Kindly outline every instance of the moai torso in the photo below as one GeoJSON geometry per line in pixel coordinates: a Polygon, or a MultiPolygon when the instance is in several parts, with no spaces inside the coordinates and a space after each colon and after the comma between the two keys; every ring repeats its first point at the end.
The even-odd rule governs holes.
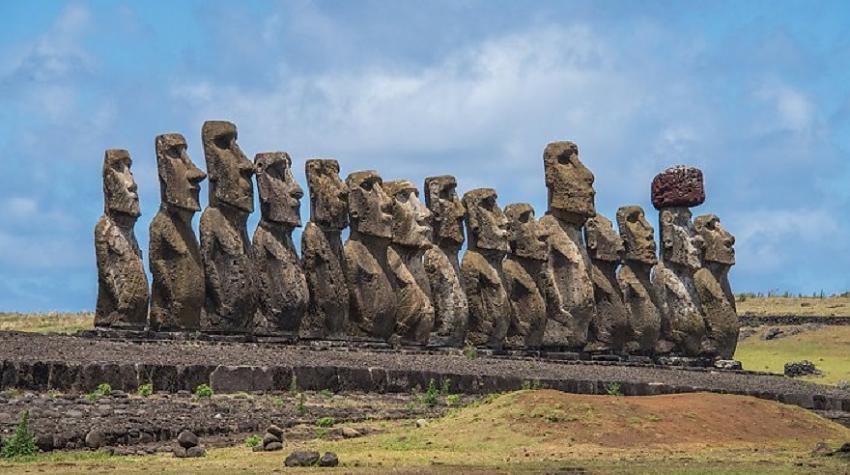
{"type": "Polygon", "coordinates": [[[209,121],[204,123],[202,135],[210,182],[210,206],[203,212],[200,222],[200,244],[205,273],[206,298],[202,321],[202,330],[210,332],[233,333],[243,333],[251,330],[257,306],[256,275],[250,242],[247,231],[247,217],[253,210],[253,184],[251,180],[254,170],[253,164],[245,157],[236,142],[237,134],[235,124],[221,121],[209,121]]]}
{"type": "Polygon", "coordinates": [[[544,273],[548,257],[547,234],[545,228],[535,220],[533,208],[529,204],[522,203],[509,205],[504,209],[508,219],[509,239],[511,251],[503,262],[504,285],[511,305],[511,317],[506,339],[507,346],[514,348],[539,348],[542,344],[547,318],[545,301],[543,294],[546,284],[544,273]]]}
{"type": "Polygon", "coordinates": [[[199,198],[200,182],[206,178],[205,174],[193,164],[187,153],[186,141],[181,134],[165,134],[157,137],[155,141],[161,196],[161,206],[149,228],[150,268],[153,278],[150,318],[151,329],[169,331],[200,330],[200,319],[205,297],[204,275],[198,242],[192,227],[192,217],[200,209],[199,198]]]}
{"type": "Polygon", "coordinates": [[[388,339],[394,333],[398,303],[396,299],[394,283],[387,259],[387,253],[392,235],[392,199],[383,191],[381,177],[375,171],[354,172],[347,177],[349,208],[349,218],[351,225],[351,234],[344,247],[345,266],[351,306],[350,311],[351,331],[353,335],[384,339],[388,339]]]}
{"type": "Polygon", "coordinates": [[[622,239],[614,230],[611,221],[600,214],[588,220],[586,227],[586,239],[591,262],[591,278],[594,288],[596,314],[590,325],[591,344],[589,350],[625,352],[627,342],[631,339],[631,331],[622,292],[616,278],[616,271],[624,250],[622,239]]]}
{"type": "Polygon", "coordinates": [[[546,294],[548,319],[543,341],[546,347],[562,347],[582,351],[588,342],[588,328],[596,313],[590,269],[590,262],[584,242],[582,230],[587,219],[595,215],[595,193],[593,189],[594,176],[579,160],[577,146],[571,142],[556,142],[548,145],[544,152],[544,163],[548,196],[549,212],[541,221],[548,231],[549,256],[547,270],[549,283],[546,294]]]}
{"type": "Polygon", "coordinates": [[[427,344],[434,325],[434,308],[431,303],[429,282],[422,260],[424,252],[431,246],[430,237],[431,229],[428,223],[430,211],[421,203],[414,183],[404,180],[384,182],[384,189],[393,201],[393,215],[392,242],[388,251],[388,262],[395,280],[398,305],[396,316],[395,334],[404,341],[427,344]]]}
{"type": "Polygon", "coordinates": [[[502,260],[509,250],[507,236],[507,219],[496,203],[497,196],[495,190],[483,188],[470,191],[463,196],[463,203],[466,209],[466,221],[469,246],[461,266],[461,272],[469,307],[469,320],[466,341],[471,345],[501,349],[504,343],[511,317],[511,307],[503,284],[502,267],[502,260]]]}
{"type": "MultiPolygon", "coordinates": [[[[645,218],[644,211],[638,206],[628,206],[619,208],[616,218],[625,249],[622,264],[617,275],[628,317],[632,337],[627,346],[628,352],[649,356],[656,352],[661,332],[661,313],[650,277],[652,268],[657,262],[654,230],[645,218]]],[[[671,349],[662,347],[657,349],[663,352],[671,349]]]]}
{"type": "Polygon", "coordinates": [[[705,352],[704,346],[706,334],[704,322],[694,281],[694,272],[700,268],[699,241],[694,232],[690,210],[685,207],[671,207],[660,210],[662,250],[661,261],[656,265],[653,275],[653,284],[657,292],[662,312],[662,333],[665,339],[673,343],[676,351],[685,356],[699,356],[705,352]]]}
{"type": "Polygon", "coordinates": [[[426,273],[435,314],[434,326],[430,339],[430,344],[438,346],[461,346],[464,342],[468,321],[468,303],[460,277],[460,266],[458,260],[458,252],[464,241],[463,224],[465,209],[456,192],[456,181],[451,175],[425,178],[425,193],[426,203],[431,213],[432,239],[433,243],[425,252],[423,258],[423,266],[426,273]]]}
{"type": "Polygon", "coordinates": [[[720,225],[719,219],[714,215],[704,215],[695,218],[695,228],[705,243],[704,266],[695,273],[694,279],[708,333],[708,345],[710,354],[724,359],[732,359],[736,348],[740,328],[734,298],[728,279],[728,272],[735,262],[734,246],[735,238],[720,225]]]}
{"type": "Polygon", "coordinates": [[[310,220],[302,234],[302,262],[310,297],[307,311],[302,321],[299,333],[302,338],[343,338],[349,323],[349,295],[344,268],[343,246],[340,234],[348,225],[347,187],[339,177],[339,165],[335,159],[313,159],[307,161],[305,166],[310,196],[310,220]]]}
{"type": "Polygon", "coordinates": [[[257,279],[258,308],[254,321],[254,334],[296,334],[306,310],[309,298],[306,280],[292,238],[292,230],[300,224],[300,202],[303,192],[291,174],[291,159],[288,154],[281,152],[257,154],[255,158],[255,168],[260,199],[262,218],[255,232],[252,243],[257,279]]]}
{"type": "Polygon", "coordinates": [[[105,152],[103,176],[105,203],[105,213],[98,222],[95,229],[95,245],[98,275],[98,294],[95,317],[95,327],[142,329],[146,326],[148,311],[148,284],[139,247],[134,234],[134,226],[141,213],[134,179],[130,169],[132,161],[127,150],[111,149],[105,152]]]}

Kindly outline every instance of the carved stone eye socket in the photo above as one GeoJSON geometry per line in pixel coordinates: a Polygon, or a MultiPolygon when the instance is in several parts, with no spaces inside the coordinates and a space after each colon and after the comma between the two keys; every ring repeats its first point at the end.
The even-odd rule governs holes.
{"type": "Polygon", "coordinates": [[[170,158],[175,159],[182,159],[182,151],[180,146],[174,146],[172,147],[171,147],[167,150],[167,154],[170,158]]]}
{"type": "Polygon", "coordinates": [[[567,154],[561,154],[558,158],[558,163],[561,165],[572,165],[571,156],[567,154]]]}
{"type": "Polygon", "coordinates": [[[526,211],[526,212],[521,213],[519,217],[519,221],[522,223],[527,223],[530,221],[531,217],[531,213],[530,211],[526,211]]]}
{"type": "Polygon", "coordinates": [[[636,223],[639,221],[639,217],[637,213],[632,213],[627,216],[627,221],[630,223],[636,223]]]}
{"type": "Polygon", "coordinates": [[[223,149],[230,148],[233,136],[226,134],[223,135],[220,135],[214,138],[214,142],[217,147],[223,149]]]}

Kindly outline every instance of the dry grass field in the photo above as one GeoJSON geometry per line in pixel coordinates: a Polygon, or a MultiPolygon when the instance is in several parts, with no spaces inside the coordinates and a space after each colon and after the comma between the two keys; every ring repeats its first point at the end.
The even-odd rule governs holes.
{"type": "Polygon", "coordinates": [[[844,296],[836,296],[820,298],[814,297],[749,297],[738,295],[737,305],[738,315],[771,316],[789,315],[800,316],[850,316],[850,297],[844,296]]]}
{"type": "MultiPolygon", "coordinates": [[[[203,459],[176,459],[166,454],[138,457],[110,456],[98,451],[49,454],[18,461],[0,461],[1,473],[266,473],[282,471],[285,455],[296,449],[332,451],[338,454],[342,466],[326,471],[336,473],[454,473],[687,474],[721,473],[747,474],[848,473],[850,464],[840,459],[813,455],[810,450],[820,441],[835,447],[850,439],[850,430],[799,408],[748,397],[702,393],[645,397],[628,397],[573,395],[550,390],[537,390],[495,395],[431,421],[419,429],[412,421],[374,422],[380,433],[357,438],[332,441],[317,439],[288,443],[284,452],[254,453],[245,447],[213,449],[203,459]]],[[[313,473],[316,469],[286,469],[285,473],[313,473]]]]}

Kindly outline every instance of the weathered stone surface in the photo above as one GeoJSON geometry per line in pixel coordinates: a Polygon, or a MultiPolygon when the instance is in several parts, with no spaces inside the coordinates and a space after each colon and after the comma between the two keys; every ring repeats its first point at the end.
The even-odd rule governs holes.
{"type": "Polygon", "coordinates": [[[387,252],[392,236],[392,217],[393,201],[384,191],[382,178],[374,171],[361,171],[350,174],[345,181],[348,187],[349,218],[351,225],[351,233],[344,247],[345,266],[351,306],[350,311],[351,331],[355,335],[386,339],[392,335],[395,328],[397,305],[394,282],[390,275],[387,252]]]}
{"type": "Polygon", "coordinates": [[[186,457],[190,458],[197,457],[201,457],[205,456],[205,450],[204,448],[199,446],[194,446],[196,447],[191,447],[187,449],[186,450],[186,457]]]}
{"type": "Polygon", "coordinates": [[[208,121],[203,124],[202,133],[204,150],[210,182],[209,207],[203,212],[200,223],[200,244],[205,273],[206,295],[201,327],[203,331],[237,333],[250,331],[257,305],[256,278],[251,246],[247,232],[247,218],[253,210],[253,182],[254,167],[236,143],[237,131],[235,124],[223,121],[208,121]]]}
{"type": "Polygon", "coordinates": [[[432,244],[424,253],[423,263],[431,291],[431,299],[435,312],[434,326],[430,339],[431,344],[446,346],[461,346],[464,342],[468,321],[468,305],[466,296],[461,280],[458,253],[464,241],[463,224],[465,209],[456,191],[456,179],[451,176],[426,177],[424,187],[426,204],[431,212],[432,244]]]}
{"type": "Polygon", "coordinates": [[[547,266],[547,278],[551,284],[546,286],[547,322],[543,344],[548,347],[563,347],[575,350],[582,350],[587,343],[589,325],[595,316],[594,292],[590,274],[590,261],[585,245],[582,229],[587,219],[595,215],[595,192],[593,188],[594,176],[579,160],[577,146],[571,142],[556,142],[548,144],[544,152],[544,162],[548,200],[548,214],[539,221],[548,229],[549,260],[547,266]]]}
{"type": "Polygon", "coordinates": [[[258,309],[254,319],[254,334],[269,335],[297,332],[307,307],[309,297],[306,279],[292,239],[293,228],[301,226],[300,211],[300,201],[304,193],[293,177],[291,169],[291,158],[285,152],[259,153],[255,157],[255,166],[262,216],[254,235],[252,244],[258,285],[258,309]]]}
{"type": "Polygon", "coordinates": [[[307,161],[305,167],[310,196],[310,220],[302,234],[302,262],[310,297],[307,311],[302,321],[299,333],[301,337],[308,338],[343,337],[349,323],[349,294],[344,269],[343,247],[340,233],[348,226],[348,189],[339,176],[339,163],[332,159],[312,159],[307,161]]]}
{"type": "Polygon", "coordinates": [[[312,451],[294,451],[284,460],[284,465],[288,467],[307,467],[315,465],[319,462],[320,456],[318,452],[312,451]]]}
{"type": "Polygon", "coordinates": [[[546,284],[544,272],[548,257],[547,230],[535,220],[533,206],[524,203],[506,205],[505,211],[508,221],[508,235],[511,251],[503,261],[504,284],[511,306],[511,317],[506,339],[507,346],[515,348],[535,348],[541,346],[547,318],[545,300],[543,296],[543,289],[546,284]]]}
{"type": "Polygon", "coordinates": [[[494,189],[480,188],[464,193],[463,202],[466,209],[466,223],[469,242],[461,267],[461,273],[469,306],[469,321],[466,339],[468,344],[476,346],[487,346],[497,349],[502,347],[509,326],[511,310],[509,300],[503,284],[502,273],[502,261],[509,249],[507,234],[507,219],[497,203],[497,195],[494,189]]]}
{"type": "Polygon", "coordinates": [[[421,344],[427,344],[434,325],[434,308],[431,303],[429,280],[422,261],[424,252],[431,247],[430,238],[432,230],[429,224],[431,213],[420,200],[416,186],[411,182],[404,179],[384,182],[384,189],[393,201],[392,212],[393,216],[392,239],[388,252],[388,262],[394,278],[398,305],[396,315],[395,334],[404,340],[421,344]]]}
{"type": "Polygon", "coordinates": [[[591,277],[594,289],[596,312],[595,317],[590,323],[588,349],[594,351],[605,351],[612,350],[619,353],[625,352],[627,342],[631,339],[631,330],[621,288],[617,281],[616,272],[624,251],[623,241],[615,231],[610,220],[599,214],[587,221],[585,230],[588,251],[591,262],[591,277]]]}
{"type": "Polygon", "coordinates": [[[338,457],[335,453],[331,452],[325,452],[319,460],[318,464],[322,467],[334,467],[338,466],[339,462],[338,457]]]}
{"type": "Polygon", "coordinates": [[[651,187],[651,197],[653,205],[657,209],[672,207],[691,207],[700,205],[704,202],[705,196],[702,171],[694,167],[680,165],[671,167],[659,174],[653,179],[651,187]]]}
{"type": "Polygon", "coordinates": [[[199,198],[200,182],[206,178],[206,174],[196,167],[187,154],[187,142],[181,134],[164,134],[156,137],[155,142],[157,164],[161,195],[160,209],[151,223],[149,232],[150,268],[153,278],[150,317],[151,329],[164,331],[177,330],[199,330],[200,318],[205,296],[204,276],[198,241],[192,227],[192,218],[200,208],[199,198]]]}
{"type": "Polygon", "coordinates": [[[183,430],[178,434],[177,441],[182,448],[188,449],[199,445],[199,440],[197,436],[192,432],[188,430],[183,430]]]}
{"type": "Polygon", "coordinates": [[[734,237],[721,226],[719,218],[714,214],[698,216],[694,223],[696,231],[703,241],[705,248],[703,260],[705,265],[695,273],[694,280],[700,301],[702,313],[705,319],[710,354],[726,359],[731,359],[736,349],[740,327],[736,311],[735,299],[729,283],[728,274],[731,267],[735,264],[734,237]]]}
{"type": "Polygon", "coordinates": [[[655,267],[653,275],[653,284],[657,293],[662,312],[662,337],[676,346],[674,350],[686,356],[698,356],[706,352],[706,329],[694,280],[694,273],[701,267],[700,250],[702,246],[702,240],[695,232],[689,209],[685,207],[663,208],[659,213],[660,225],[660,236],[662,244],[661,260],[655,267]]]}
{"type": "Polygon", "coordinates": [[[103,189],[105,201],[105,211],[95,227],[95,246],[98,275],[98,294],[95,317],[95,327],[105,327],[141,329],[146,326],[149,300],[148,285],[141,254],[134,232],[135,223],[141,214],[136,184],[131,171],[132,160],[127,150],[111,149],[105,152],[103,167],[103,189]]]}
{"type": "Polygon", "coordinates": [[[650,355],[654,353],[660,337],[662,316],[655,290],[651,282],[651,269],[657,262],[654,230],[645,217],[643,209],[638,206],[620,207],[617,213],[617,221],[620,235],[623,240],[625,250],[622,265],[618,272],[617,277],[627,311],[632,339],[627,345],[627,350],[631,353],[650,355]]]}

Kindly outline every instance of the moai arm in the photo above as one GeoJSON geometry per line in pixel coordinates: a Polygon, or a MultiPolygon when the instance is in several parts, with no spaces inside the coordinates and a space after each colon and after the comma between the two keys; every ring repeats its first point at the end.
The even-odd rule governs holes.
{"type": "Polygon", "coordinates": [[[202,228],[206,228],[207,232],[202,232],[200,236],[200,248],[207,285],[207,296],[211,299],[215,306],[224,309],[224,313],[228,313],[232,309],[226,308],[223,304],[224,300],[222,295],[223,291],[222,281],[215,264],[217,252],[219,245],[217,223],[211,223],[203,227],[204,220],[211,220],[209,210],[202,215],[202,228]]]}
{"type": "Polygon", "coordinates": [[[95,234],[95,242],[97,265],[106,289],[113,298],[116,303],[118,312],[119,311],[128,309],[128,303],[122,294],[119,282],[121,277],[116,266],[109,265],[108,263],[113,260],[113,255],[117,255],[119,258],[123,255],[123,251],[116,244],[116,231],[113,225],[109,222],[108,218],[104,217],[99,222],[95,234]]]}
{"type": "Polygon", "coordinates": [[[543,296],[545,300],[548,311],[549,317],[558,322],[567,325],[573,318],[570,312],[563,303],[563,298],[560,293],[558,286],[555,284],[553,274],[548,270],[542,270],[539,277],[541,283],[543,296]]]}
{"type": "Polygon", "coordinates": [[[158,249],[157,253],[151,252],[150,257],[151,272],[162,280],[164,284],[158,287],[159,291],[163,292],[162,300],[169,303],[175,313],[179,313],[182,304],[173,293],[173,289],[179,285],[176,281],[176,276],[173,275],[170,263],[166,256],[173,254],[183,257],[189,255],[189,250],[172,224],[168,223],[163,226],[151,226],[150,243],[151,250],[158,249]]]}

